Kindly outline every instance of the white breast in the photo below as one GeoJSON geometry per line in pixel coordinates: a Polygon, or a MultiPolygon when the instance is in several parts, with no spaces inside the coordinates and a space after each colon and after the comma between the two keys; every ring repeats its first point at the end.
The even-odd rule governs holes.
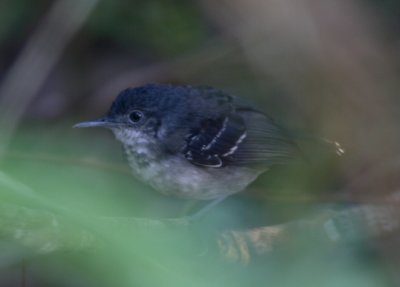
{"type": "Polygon", "coordinates": [[[135,174],[141,179],[163,194],[178,196],[178,197],[202,200],[208,200],[239,192],[243,190],[263,171],[242,167],[207,168],[195,166],[182,157],[171,156],[158,162],[149,162],[147,166],[138,164],[135,157],[129,156],[129,162],[135,174]]]}
{"type": "Polygon", "coordinates": [[[265,170],[255,169],[244,167],[235,167],[209,168],[201,167],[191,164],[185,157],[178,155],[160,156],[155,146],[139,133],[131,132],[127,135],[125,131],[116,130],[114,132],[116,136],[124,145],[125,150],[127,154],[129,163],[135,175],[143,181],[149,184],[158,191],[164,194],[185,198],[203,200],[208,200],[218,198],[224,195],[228,195],[242,191],[265,170]]]}

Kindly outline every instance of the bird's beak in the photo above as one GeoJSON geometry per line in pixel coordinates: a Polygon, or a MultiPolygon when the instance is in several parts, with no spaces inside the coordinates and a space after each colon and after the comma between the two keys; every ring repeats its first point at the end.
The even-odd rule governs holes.
{"type": "Polygon", "coordinates": [[[81,122],[74,125],[73,128],[82,128],[99,127],[103,127],[110,128],[120,126],[120,123],[117,122],[107,117],[103,117],[101,118],[89,121],[81,122]]]}

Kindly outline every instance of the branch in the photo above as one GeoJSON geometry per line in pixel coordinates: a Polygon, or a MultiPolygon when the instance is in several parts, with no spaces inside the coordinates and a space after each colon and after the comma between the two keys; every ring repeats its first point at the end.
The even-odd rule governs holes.
{"type": "MultiPolygon", "coordinates": [[[[110,233],[112,230],[134,232],[135,236],[143,234],[153,236],[156,231],[158,237],[162,238],[170,231],[186,231],[195,226],[196,222],[192,223],[184,218],[162,220],[142,218],[89,216],[68,210],[57,208],[27,187],[1,173],[0,180],[0,187],[11,189],[19,195],[40,204],[39,209],[25,207],[13,204],[0,203],[0,235],[3,240],[10,240],[30,249],[35,254],[46,254],[58,251],[78,251],[95,250],[109,245],[99,230],[105,230],[110,233]]],[[[390,197],[393,204],[364,204],[337,211],[322,209],[307,218],[272,226],[261,226],[256,228],[241,230],[226,230],[218,232],[213,240],[222,257],[229,261],[239,262],[247,264],[253,256],[263,256],[277,250],[285,249],[293,243],[315,240],[322,240],[331,244],[339,244],[345,242],[353,242],[391,233],[400,227],[400,219],[396,206],[400,198],[396,193],[390,197]]]]}
{"type": "Polygon", "coordinates": [[[357,242],[380,236],[387,235],[399,229],[400,225],[400,215],[396,207],[398,202],[393,204],[369,205],[365,204],[344,209],[340,211],[322,210],[306,219],[298,220],[283,224],[271,226],[265,226],[244,230],[230,230],[222,232],[217,239],[219,249],[223,257],[231,261],[240,262],[247,264],[253,256],[262,256],[274,251],[286,248],[295,242],[299,242],[316,240],[325,242],[329,244],[335,244],[357,242]]]}

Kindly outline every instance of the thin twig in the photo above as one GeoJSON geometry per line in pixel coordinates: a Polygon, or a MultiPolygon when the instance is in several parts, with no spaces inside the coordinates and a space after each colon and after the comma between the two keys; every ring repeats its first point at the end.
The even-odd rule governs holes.
{"type": "Polygon", "coordinates": [[[83,166],[86,166],[91,168],[102,169],[119,173],[128,175],[132,175],[131,171],[127,165],[106,163],[93,158],[75,158],[59,156],[50,154],[42,153],[36,153],[34,154],[22,152],[8,152],[4,154],[4,158],[16,159],[20,160],[43,161],[53,162],[63,164],[83,166]]]}

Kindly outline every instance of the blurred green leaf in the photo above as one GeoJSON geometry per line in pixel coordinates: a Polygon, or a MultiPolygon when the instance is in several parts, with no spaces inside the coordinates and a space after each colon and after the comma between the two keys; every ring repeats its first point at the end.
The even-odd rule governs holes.
{"type": "MultiPolygon", "coordinates": [[[[17,135],[1,169],[13,178],[0,177],[0,197],[2,204],[0,208],[0,235],[11,235],[16,226],[21,230],[13,242],[7,248],[12,251],[4,260],[3,264],[20,260],[21,256],[28,259],[32,272],[45,278],[49,285],[75,286],[231,286],[263,286],[267,283],[273,286],[285,286],[374,287],[390,285],[375,258],[357,255],[355,249],[345,244],[336,247],[309,234],[308,230],[296,230],[296,236],[282,248],[269,253],[262,258],[250,258],[246,267],[240,263],[224,261],[216,246],[216,233],[222,229],[214,224],[222,218],[240,219],[241,215],[235,208],[220,208],[212,219],[197,222],[192,226],[161,225],[157,228],[141,223],[136,225],[135,220],[149,220],[135,218],[135,209],[144,210],[154,204],[162,208],[169,208],[165,197],[154,198],[152,192],[141,194],[143,187],[122,170],[108,168],[115,164],[125,164],[123,159],[118,160],[118,148],[111,136],[105,131],[83,133],[68,126],[54,126],[36,125],[23,130],[17,135]],[[62,248],[57,252],[52,252],[53,248],[62,248]],[[102,160],[106,165],[98,165],[102,160]]],[[[153,210],[155,217],[163,217],[163,210],[153,210]]]]}
{"type": "Polygon", "coordinates": [[[169,1],[155,0],[137,0],[133,1],[102,1],[90,19],[86,29],[100,39],[108,39],[131,50],[146,51],[149,55],[154,54],[162,56],[170,56],[183,52],[188,49],[192,49],[198,46],[207,37],[207,27],[199,12],[195,7],[194,2],[178,0],[169,1]]]}
{"type": "Polygon", "coordinates": [[[41,10],[44,6],[44,1],[15,0],[4,0],[0,2],[0,43],[4,43],[6,41],[13,41],[14,39],[19,37],[21,33],[25,31],[33,19],[37,17],[41,10]]]}

